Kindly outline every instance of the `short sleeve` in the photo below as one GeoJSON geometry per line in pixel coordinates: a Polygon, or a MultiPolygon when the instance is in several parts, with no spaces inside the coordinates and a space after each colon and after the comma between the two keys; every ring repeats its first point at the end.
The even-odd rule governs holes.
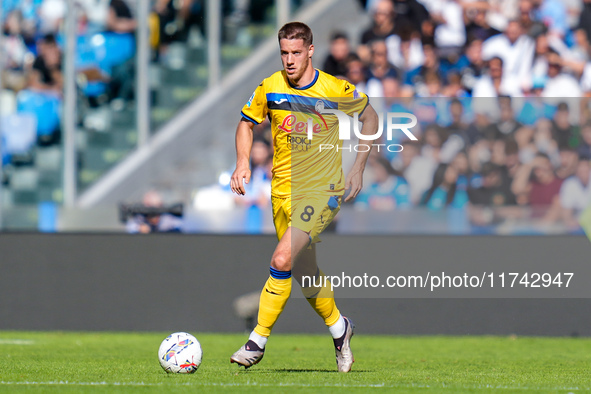
{"type": "Polygon", "coordinates": [[[354,85],[346,81],[343,81],[341,95],[339,101],[339,110],[345,113],[351,117],[356,113],[360,116],[368,105],[369,103],[369,99],[367,95],[358,91],[354,85]]]}
{"type": "Polygon", "coordinates": [[[241,115],[246,119],[254,123],[259,124],[264,120],[267,115],[268,110],[265,90],[263,81],[255,90],[250,98],[241,111],[241,115]]]}

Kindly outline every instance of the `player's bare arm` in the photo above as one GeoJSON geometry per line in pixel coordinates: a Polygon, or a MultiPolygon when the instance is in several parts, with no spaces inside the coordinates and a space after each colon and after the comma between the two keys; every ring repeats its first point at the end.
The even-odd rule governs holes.
{"type": "MultiPolygon", "coordinates": [[[[372,144],[371,140],[359,139],[359,145],[368,145],[367,149],[360,148],[358,152],[353,166],[346,178],[345,189],[351,190],[345,200],[346,202],[356,198],[363,186],[363,173],[372,148],[372,144]]],[[[379,119],[377,114],[371,105],[369,103],[367,107],[358,120],[362,123],[361,135],[373,135],[377,132],[379,124],[379,119]]]]}
{"type": "Polygon", "coordinates": [[[253,138],[253,130],[254,124],[246,119],[242,119],[237,126],[236,135],[236,143],[237,161],[236,168],[231,178],[231,191],[239,195],[245,195],[244,182],[248,184],[251,176],[250,165],[250,153],[252,148],[253,138]]]}

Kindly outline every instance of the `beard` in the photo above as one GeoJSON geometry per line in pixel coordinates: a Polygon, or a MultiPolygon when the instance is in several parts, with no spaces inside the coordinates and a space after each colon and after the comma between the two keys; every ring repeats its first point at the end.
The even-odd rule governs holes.
{"type": "Polygon", "coordinates": [[[309,62],[306,62],[296,69],[294,73],[291,74],[286,71],[286,75],[288,80],[293,84],[297,84],[303,76],[309,65],[309,62]]]}

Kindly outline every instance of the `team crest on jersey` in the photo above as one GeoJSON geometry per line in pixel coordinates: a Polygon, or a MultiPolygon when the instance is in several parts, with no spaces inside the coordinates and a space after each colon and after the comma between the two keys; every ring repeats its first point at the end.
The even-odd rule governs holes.
{"type": "Polygon", "coordinates": [[[360,97],[360,95],[356,89],[355,89],[353,93],[353,98],[355,99],[359,99],[360,97]]]}
{"type": "Polygon", "coordinates": [[[318,100],[315,105],[315,110],[319,113],[321,113],[325,108],[324,102],[322,100],[318,100]]]}

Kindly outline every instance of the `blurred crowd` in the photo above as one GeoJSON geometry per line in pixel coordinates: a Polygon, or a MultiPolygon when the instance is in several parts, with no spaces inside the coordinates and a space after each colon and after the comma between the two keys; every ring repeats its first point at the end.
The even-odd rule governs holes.
{"type": "MultiPolygon", "coordinates": [[[[2,60],[4,69],[3,82],[4,87],[15,92],[27,89],[58,95],[62,95],[62,50],[64,41],[63,30],[67,9],[66,0],[4,0],[2,4],[4,17],[3,24],[4,44],[2,60]]],[[[79,15],[77,30],[79,36],[101,33],[134,34],[137,25],[128,2],[124,0],[77,0],[76,4],[79,15]]],[[[114,83],[110,85],[110,90],[118,90],[114,83]]],[[[116,98],[117,92],[111,93],[116,98]]]]}
{"type": "Polygon", "coordinates": [[[396,142],[404,147],[400,153],[374,151],[370,158],[365,189],[355,204],[360,209],[407,209],[411,207],[424,207],[429,210],[454,209],[467,212],[472,225],[485,226],[523,219],[541,224],[558,224],[572,230],[579,228],[577,217],[591,202],[591,121],[587,97],[591,91],[590,33],[591,1],[527,0],[470,1],[448,0],[379,0],[366,2],[374,22],[359,38],[359,47],[353,48],[345,32],[335,33],[331,43],[331,52],[324,64],[325,71],[344,77],[370,96],[377,110],[385,112],[410,112],[417,116],[420,125],[412,131],[420,135],[418,142],[402,138],[396,142]]]}
{"type": "MultiPolygon", "coordinates": [[[[5,144],[2,154],[4,163],[28,164],[18,161],[23,156],[33,159],[32,152],[36,144],[46,145],[60,142],[63,97],[65,28],[65,21],[68,10],[66,0],[3,0],[1,4],[3,18],[1,22],[3,41],[0,58],[3,70],[0,114],[3,118],[1,123],[5,144]]],[[[77,42],[75,63],[79,106],[78,116],[81,125],[86,108],[109,105],[116,110],[122,110],[134,97],[134,66],[136,21],[132,11],[134,4],[125,0],[76,0],[77,24],[77,42]]]]}
{"type": "Polygon", "coordinates": [[[591,31],[591,1],[565,0],[363,0],[372,18],[372,25],[353,41],[360,43],[354,49],[346,32],[336,32],[331,43],[331,54],[324,64],[324,71],[349,79],[372,98],[385,96],[383,81],[389,78],[395,79],[399,85],[398,95],[421,97],[487,97],[508,96],[577,97],[591,91],[591,69],[588,65],[589,55],[589,35],[591,31]]]}
{"type": "MultiPolygon", "coordinates": [[[[591,35],[591,1],[527,0],[370,0],[361,2],[372,18],[372,24],[358,37],[350,37],[346,30],[334,32],[331,40],[329,56],[320,64],[322,70],[351,82],[369,97],[378,112],[408,112],[417,116],[419,123],[413,130],[419,141],[411,141],[401,133],[395,140],[378,142],[403,146],[402,152],[374,149],[368,163],[363,190],[354,204],[355,209],[402,210],[421,208],[431,211],[450,209],[466,213],[472,226],[487,226],[514,221],[560,226],[578,232],[578,216],[591,202],[591,122],[587,97],[591,95],[591,65],[588,39],[591,35]]],[[[248,201],[236,197],[235,204],[264,206],[270,203],[265,192],[271,177],[269,130],[259,125],[253,149],[253,172],[259,173],[257,185],[264,183],[248,201]]],[[[345,152],[345,168],[353,156],[345,152]]]]}
{"type": "MultiPolygon", "coordinates": [[[[591,0],[360,0],[372,23],[355,38],[347,28],[333,32],[328,57],[315,64],[322,70],[348,80],[369,96],[376,110],[383,112],[409,112],[416,115],[420,124],[412,131],[420,140],[411,141],[400,135],[397,140],[380,142],[403,145],[402,152],[374,151],[369,161],[364,190],[354,207],[386,210],[424,207],[429,210],[458,209],[469,212],[472,223],[481,225],[525,217],[548,223],[560,223],[570,228],[577,228],[577,217],[591,200],[591,119],[587,97],[591,96],[591,0]]],[[[0,115],[32,111],[38,119],[38,137],[52,139],[59,129],[59,109],[63,84],[62,56],[64,19],[67,11],[65,0],[2,0],[4,45],[0,59],[4,68],[0,115]],[[38,105],[42,102],[58,103],[53,106],[38,105]],[[48,122],[51,116],[58,117],[58,122],[48,122]]],[[[116,111],[133,100],[136,0],[77,0],[78,26],[77,86],[91,105],[109,104],[116,111]]],[[[153,61],[171,58],[171,44],[188,40],[191,31],[204,30],[204,0],[154,0],[150,20],[153,61]]],[[[272,151],[269,125],[256,127],[252,155],[253,177],[247,199],[239,198],[230,204],[262,207],[269,203],[270,175],[272,151]]],[[[223,0],[225,27],[262,20],[273,0],[223,0]]],[[[231,35],[231,29],[224,29],[224,36],[231,35]]],[[[228,181],[225,173],[219,183],[228,181]]]]}

